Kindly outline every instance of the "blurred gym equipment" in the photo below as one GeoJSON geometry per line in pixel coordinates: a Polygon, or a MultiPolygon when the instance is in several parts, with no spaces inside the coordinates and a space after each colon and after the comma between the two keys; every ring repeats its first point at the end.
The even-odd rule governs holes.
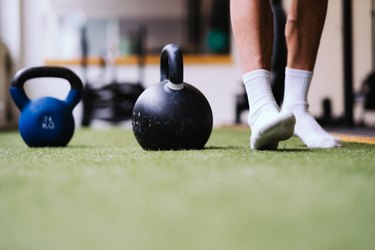
{"type": "Polygon", "coordinates": [[[17,118],[15,105],[13,105],[9,94],[9,89],[10,85],[11,77],[13,73],[13,65],[9,51],[3,42],[0,41],[0,129],[5,128],[5,129],[10,128],[15,128],[17,125],[17,118]]]}
{"type": "Polygon", "coordinates": [[[84,71],[85,85],[85,89],[83,99],[83,106],[84,110],[83,115],[83,126],[88,126],[95,120],[107,122],[114,125],[130,120],[134,105],[137,99],[144,89],[143,84],[144,78],[145,52],[145,43],[146,31],[144,27],[140,26],[138,29],[135,49],[138,59],[138,67],[139,72],[138,81],[134,82],[119,82],[115,76],[115,60],[113,54],[106,58],[102,58],[102,64],[101,64],[103,72],[106,68],[111,67],[112,79],[110,83],[103,82],[94,84],[88,80],[87,73],[87,66],[88,44],[86,37],[86,32],[84,28],[82,31],[82,37],[81,41],[82,53],[82,67],[84,71]]]}

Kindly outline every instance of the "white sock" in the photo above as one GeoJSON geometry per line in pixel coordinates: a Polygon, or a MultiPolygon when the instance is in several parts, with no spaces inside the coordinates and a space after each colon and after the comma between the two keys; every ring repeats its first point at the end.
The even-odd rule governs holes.
{"type": "Polygon", "coordinates": [[[243,79],[247,94],[250,108],[248,122],[252,132],[251,134],[250,143],[252,149],[277,149],[279,141],[287,139],[293,135],[294,125],[295,121],[294,116],[291,112],[280,113],[280,110],[275,100],[270,86],[271,74],[268,70],[260,69],[243,74],[243,79]]]}
{"type": "Polygon", "coordinates": [[[282,108],[283,111],[290,111],[294,113],[296,120],[294,134],[298,136],[309,148],[329,148],[341,146],[339,139],[336,138],[328,134],[317,122],[308,110],[307,96],[313,73],[314,72],[309,71],[287,68],[286,67],[285,76],[285,83],[284,98],[282,108]]]}

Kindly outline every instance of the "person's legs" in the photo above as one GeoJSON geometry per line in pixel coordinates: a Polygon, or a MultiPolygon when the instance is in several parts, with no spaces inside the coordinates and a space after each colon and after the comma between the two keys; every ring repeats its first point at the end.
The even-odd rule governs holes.
{"type": "Polygon", "coordinates": [[[295,133],[308,147],[315,148],[328,148],[340,146],[339,140],[329,134],[320,126],[309,112],[308,107],[307,96],[314,68],[326,15],[328,0],[292,0],[286,24],[285,32],[288,50],[288,57],[287,66],[285,74],[285,85],[284,98],[282,108],[283,111],[289,111],[293,112],[296,118],[295,133]]]}
{"type": "Polygon", "coordinates": [[[231,0],[231,18],[234,36],[240,57],[242,69],[244,74],[243,78],[249,102],[250,109],[248,121],[252,131],[250,141],[251,149],[276,149],[279,141],[287,139],[293,135],[295,119],[293,114],[289,112],[281,114],[279,108],[274,99],[270,85],[270,73],[273,37],[273,19],[271,7],[268,0],[231,0]]]}
{"type": "Polygon", "coordinates": [[[244,73],[259,69],[263,69],[270,70],[271,66],[271,61],[273,42],[273,16],[271,7],[268,0],[231,0],[231,4],[230,6],[232,27],[236,44],[239,54],[242,69],[244,73]]]}

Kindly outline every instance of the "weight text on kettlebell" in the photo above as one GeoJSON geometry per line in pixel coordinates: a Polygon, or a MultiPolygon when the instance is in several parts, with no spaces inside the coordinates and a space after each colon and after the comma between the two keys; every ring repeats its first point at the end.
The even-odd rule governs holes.
{"type": "Polygon", "coordinates": [[[44,116],[44,121],[42,123],[42,129],[45,130],[53,130],[55,127],[55,125],[53,121],[52,116],[44,116]]]}

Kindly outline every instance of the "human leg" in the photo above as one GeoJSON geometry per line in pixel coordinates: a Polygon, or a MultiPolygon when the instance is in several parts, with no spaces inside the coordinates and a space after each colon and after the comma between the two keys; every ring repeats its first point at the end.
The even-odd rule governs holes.
{"type": "Polygon", "coordinates": [[[231,8],[231,20],[234,37],[239,54],[243,74],[258,69],[263,69],[270,70],[271,66],[271,62],[273,37],[273,16],[271,7],[269,1],[259,0],[231,0],[230,10],[231,8]]]}
{"type": "Polygon", "coordinates": [[[285,32],[288,50],[288,60],[285,75],[285,85],[284,98],[282,108],[283,111],[289,111],[293,112],[296,118],[296,123],[294,132],[309,148],[330,148],[340,146],[340,143],[338,139],[328,134],[316,121],[308,110],[308,105],[307,96],[312,78],[321,36],[325,20],[327,8],[328,0],[317,0],[313,1],[307,0],[292,0],[287,20],[285,32]]]}
{"type": "Polygon", "coordinates": [[[280,114],[278,106],[273,96],[270,84],[270,72],[273,41],[273,21],[272,10],[269,1],[261,0],[231,0],[231,16],[233,32],[240,58],[243,74],[243,78],[249,102],[250,109],[248,121],[252,131],[250,142],[252,149],[276,149],[280,140],[288,139],[293,133],[293,128],[295,121],[294,115],[290,112],[280,114]]]}

